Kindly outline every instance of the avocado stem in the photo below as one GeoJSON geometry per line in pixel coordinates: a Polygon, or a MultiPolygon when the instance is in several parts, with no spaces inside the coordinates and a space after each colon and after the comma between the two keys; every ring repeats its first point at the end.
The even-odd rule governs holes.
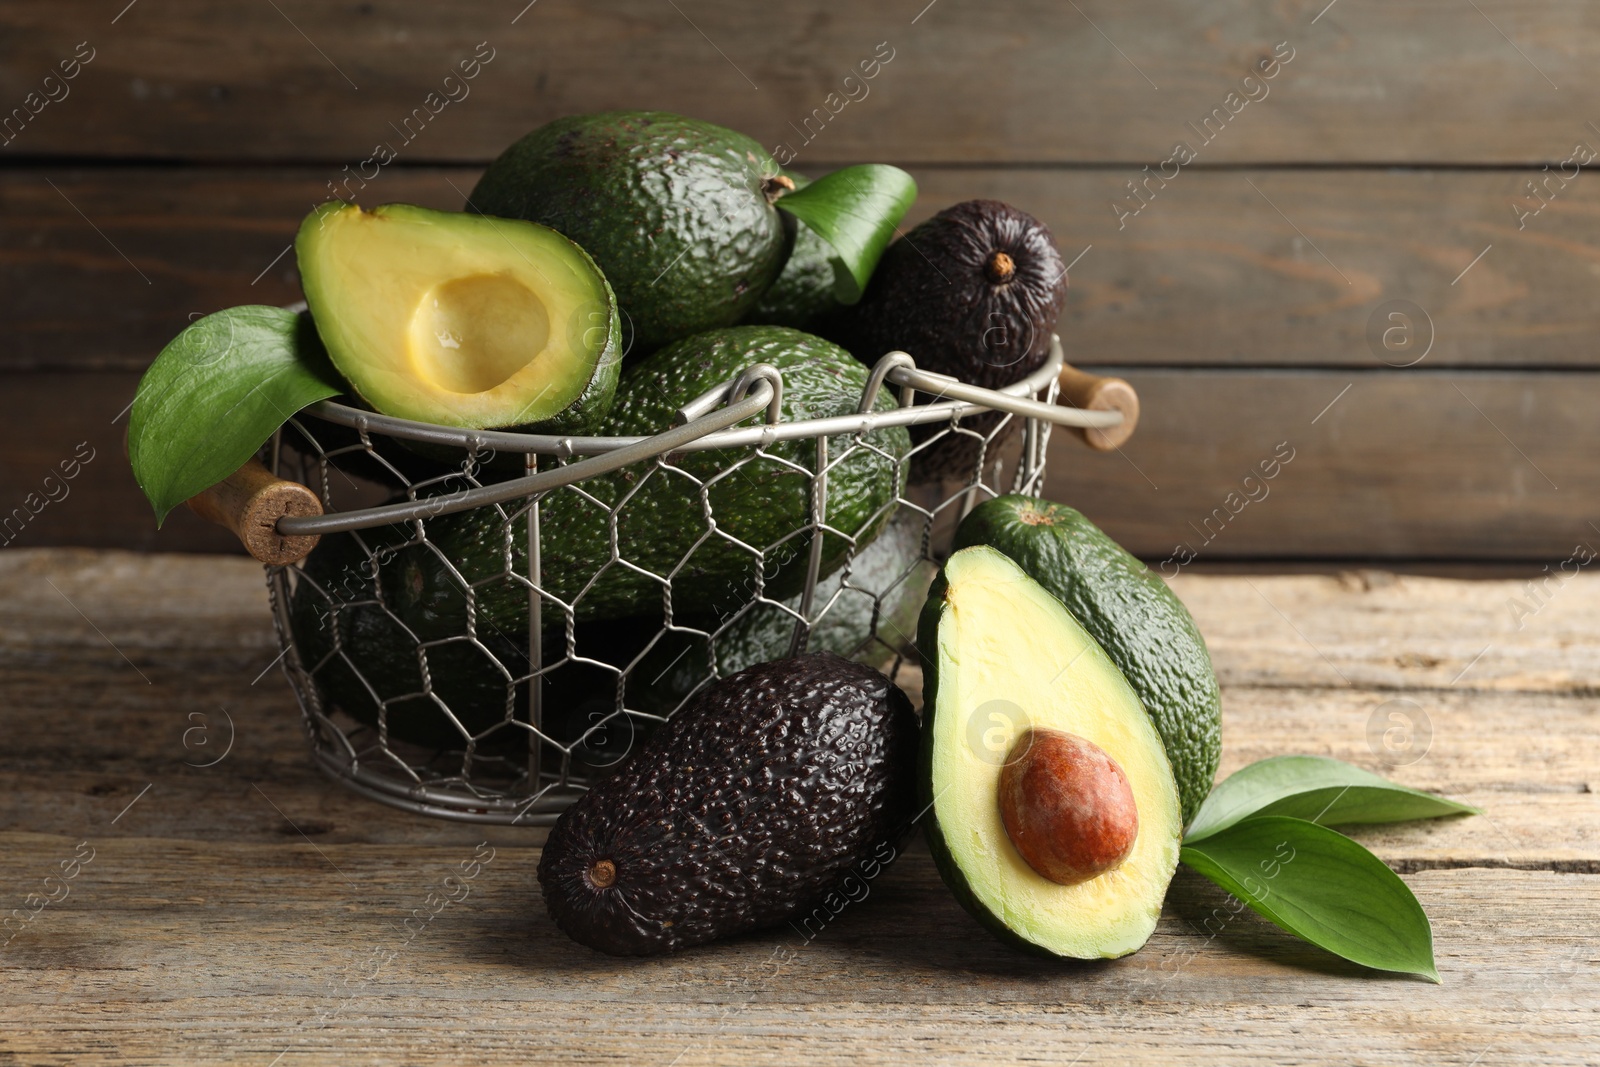
{"type": "Polygon", "coordinates": [[[614,885],[616,878],[616,866],[609,858],[595,862],[586,873],[589,882],[596,888],[604,889],[614,885]]]}
{"type": "Polygon", "coordinates": [[[786,192],[792,192],[795,188],[794,180],[785,175],[779,174],[764,180],[762,184],[762,190],[769,204],[774,202],[786,192]]]}
{"type": "Polygon", "coordinates": [[[1006,252],[997,250],[991,253],[986,262],[984,268],[986,276],[993,282],[997,284],[1003,284],[1010,281],[1015,273],[1015,262],[1006,252]]]}

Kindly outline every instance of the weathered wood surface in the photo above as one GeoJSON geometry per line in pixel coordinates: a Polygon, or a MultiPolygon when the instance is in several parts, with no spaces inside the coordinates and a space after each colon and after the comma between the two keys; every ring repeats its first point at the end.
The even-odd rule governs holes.
{"type": "Polygon", "coordinates": [[[645,0],[427,3],[417,2],[239,4],[210,0],[132,6],[66,0],[54,4],[9,4],[0,101],[16,107],[86,41],[95,57],[6,147],[17,155],[216,160],[311,158],[356,164],[387,140],[406,158],[482,162],[532,126],[575,110],[654,107],[700,116],[746,131],[769,147],[791,141],[804,157],[827,161],[872,157],[911,162],[1158,162],[1215,108],[1239,111],[1201,152],[1203,162],[1539,163],[1562,160],[1576,141],[1592,138],[1584,92],[1600,59],[1596,13],[1582,0],[1464,5],[1448,0],[1392,4],[1364,1],[1079,3],[897,0],[890,4],[842,4],[824,0],[756,6],[725,0],[664,4],[645,0]],[[1264,86],[1240,84],[1274,50],[1288,60],[1264,86]],[[480,53],[493,56],[470,82],[444,82],[461,61],[480,53]],[[868,81],[844,81],[880,50],[893,57],[868,81]],[[426,108],[409,142],[400,127],[417,108],[426,108]],[[801,127],[820,108],[807,145],[801,127]]]}
{"type": "MultiPolygon", "coordinates": [[[[1581,541],[1600,551],[1600,538],[1585,510],[1600,492],[1600,470],[1591,460],[1600,450],[1600,375],[1479,372],[1354,374],[1335,371],[1256,370],[1219,373],[1112,366],[1138,388],[1145,408],[1139,431],[1119,453],[1092,453],[1068,432],[1052,436],[1047,496],[1079,507],[1130,550],[1172,570],[1187,558],[1175,550],[1187,544],[1198,562],[1270,558],[1343,558],[1567,560],[1581,541]],[[1295,457],[1267,482],[1257,469],[1286,443],[1295,457]]],[[[121,454],[124,419],[112,420],[130,401],[138,376],[128,373],[73,376],[29,373],[5,377],[9,414],[0,431],[8,462],[0,466],[0,522],[24,504],[38,513],[6,532],[17,546],[110,545],[144,549],[238,551],[231,536],[179,508],[160,531],[121,454]],[[44,504],[48,476],[85,441],[97,452],[58,501],[44,504]]]]}
{"type": "Polygon", "coordinates": [[[1590,505],[1600,487],[1593,457],[1600,375],[1569,373],[1236,370],[1206,371],[1109,367],[1137,387],[1143,408],[1140,428],[1119,454],[1091,455],[1068,433],[1051,437],[1048,497],[1078,506],[1131,551],[1173,571],[1192,555],[1195,560],[1268,558],[1535,559],[1560,564],[1583,542],[1600,552],[1600,537],[1590,505]],[[1275,455],[1294,458],[1274,468],[1275,455]],[[1262,463],[1277,477],[1262,478],[1262,463]]]}
{"type": "Polygon", "coordinates": [[[1600,665],[1600,579],[1578,576],[1515,632],[1501,615],[1520,581],[1465,582],[1361,572],[1323,576],[1181,576],[1175,583],[1210,641],[1224,687],[1226,772],[1265,755],[1302,751],[1330,754],[1485,807],[1483,816],[1353,832],[1404,874],[1432,916],[1443,986],[1365,974],[1281,934],[1193,876],[1180,876],[1151,945],[1126,961],[1071,967],[1022,957],[999,945],[959,910],[918,845],[812,941],[785,929],[663,960],[618,962],[569,943],[544,916],[533,874],[542,833],[439,823],[363,801],[310,769],[288,686],[270,665],[275,654],[260,567],[236,558],[13,550],[0,558],[0,849],[7,892],[17,904],[83,840],[96,851],[62,903],[48,907],[0,955],[0,1051],[26,1063],[598,1062],[697,1063],[1105,1062],[1490,1063],[1587,1064],[1600,1037],[1600,701],[1592,684],[1600,665]],[[399,924],[483,840],[497,851],[470,889],[409,940],[399,924]],[[1433,733],[1425,752],[1368,742],[1372,714],[1399,699],[1423,709],[1433,733]],[[210,768],[226,737],[224,707],[234,724],[232,750],[210,768]],[[1463,673],[1463,649],[1491,648],[1463,673]]]}
{"type": "MultiPolygon", "coordinates": [[[[1096,364],[1174,366],[1347,366],[1393,370],[1421,357],[1420,371],[1452,366],[1595,368],[1600,306],[1590,298],[1600,251],[1600,192],[1586,179],[1572,183],[1520,229],[1510,206],[1526,178],[1522,171],[1238,170],[1185,172],[1167,184],[1152,182],[1142,211],[1120,221],[1111,205],[1139,169],[1065,170],[913,167],[921,192],[909,218],[916,221],[965,198],[990,197],[1013,203],[1046,221],[1073,270],[1061,331],[1074,361],[1096,364]],[[1368,343],[1368,322],[1383,304],[1411,300],[1411,346],[1389,349],[1368,343]]],[[[300,298],[293,254],[285,252],[303,215],[324,198],[340,167],[202,168],[149,167],[57,168],[0,172],[0,280],[16,305],[0,370],[141,370],[194,316],[241,303],[288,303],[300,298]]],[[[478,177],[478,168],[394,167],[343,192],[369,206],[393,200],[458,210],[478,177]]]]}

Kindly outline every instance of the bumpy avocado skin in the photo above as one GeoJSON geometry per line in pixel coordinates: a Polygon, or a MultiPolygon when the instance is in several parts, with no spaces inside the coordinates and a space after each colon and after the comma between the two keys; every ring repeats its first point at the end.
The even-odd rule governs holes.
{"type": "Polygon", "coordinates": [[[726,128],[665,112],[615,111],[564,117],[532,131],[493,160],[471,194],[467,208],[484,214],[532,220],[551,226],[582,246],[597,261],[621,303],[635,356],[696,332],[733,324],[750,309],[778,276],[788,251],[789,236],[767,194],[767,183],[779,170],[758,142],[726,128]]]}
{"type": "Polygon", "coordinates": [[[907,697],[879,672],[825,652],[759,665],[717,683],[655,734],[618,773],[598,784],[562,815],[544,848],[537,873],[550,915],[564,932],[586,946],[615,955],[647,955],[668,952],[780,923],[826,901],[852,875],[867,881],[898,852],[913,824],[918,723],[907,697]],[[615,881],[598,886],[589,874],[600,861],[611,861],[615,881]]]}
{"type": "MultiPolygon", "coordinates": [[[[798,593],[807,570],[809,539],[796,537],[772,553],[765,566],[728,538],[767,547],[810,522],[810,478],[797,471],[815,466],[815,442],[800,440],[773,443],[762,457],[729,472],[746,450],[687,452],[672,460],[673,471],[627,468],[582,483],[591,501],[568,489],[555,492],[541,504],[541,566],[545,590],[575,605],[578,622],[620,618],[662,610],[663,584],[615,562],[586,590],[591,578],[611,559],[613,537],[607,508],[628,499],[614,526],[618,555],[655,574],[666,575],[688,558],[672,579],[674,616],[724,616],[755,596],[759,570],[765,595],[778,600],[798,593]],[[721,534],[705,540],[703,484],[721,534]]],[[[855,412],[866,377],[865,369],[845,352],[818,338],[780,327],[733,327],[688,338],[627,369],[605,434],[646,436],[671,426],[678,408],[758,362],[771,363],[782,372],[784,421],[855,412]]],[[[493,508],[428,519],[429,546],[409,548],[385,574],[386,590],[398,614],[420,634],[463,633],[467,610],[463,580],[474,588],[478,616],[508,635],[527,632],[528,588],[508,575],[527,573],[527,518],[506,522],[493,508]]],[[[887,524],[891,503],[904,487],[909,437],[903,427],[877,430],[867,438],[880,452],[861,450],[839,463],[847,438],[833,438],[827,497],[827,524],[869,543],[887,524]]],[[[821,573],[830,574],[842,564],[849,546],[842,538],[827,535],[821,573]]],[[[879,410],[892,410],[896,403],[886,390],[878,397],[879,410]]],[[[545,608],[552,626],[564,617],[559,608],[545,608]]]]}
{"type": "MultiPolygon", "coordinates": [[[[327,534],[301,566],[302,574],[290,601],[289,626],[300,664],[308,671],[325,715],[338,710],[369,726],[378,726],[380,701],[388,701],[386,724],[390,739],[434,749],[464,749],[467,738],[425,691],[416,640],[385,606],[375,573],[382,574],[411,534],[393,527],[352,534],[327,534]]],[[[434,645],[426,650],[430,688],[484,751],[524,751],[529,733],[520,725],[497,726],[510,720],[528,722],[528,686],[524,680],[530,669],[525,630],[515,636],[495,631],[485,621],[478,626],[478,644],[464,640],[434,645]]],[[[586,773],[603,773],[652,728],[648,721],[615,717],[615,673],[566,659],[565,635],[559,628],[545,631],[542,733],[559,743],[574,745],[573,758],[586,773]]],[[[615,652],[609,659],[621,665],[643,648],[643,638],[625,655],[608,633],[595,632],[577,645],[580,655],[608,661],[597,649],[615,652]]]]}
{"type": "MultiPolygon", "coordinates": [[[[847,577],[843,568],[818,583],[812,611],[832,602],[827,612],[811,627],[807,651],[828,651],[874,666],[910,650],[927,587],[937,569],[923,548],[926,518],[910,510],[900,512],[880,536],[853,558],[847,577]]],[[[775,606],[759,603],[732,620],[713,641],[699,634],[669,633],[656,644],[634,672],[628,695],[628,706],[659,714],[668,714],[693,691],[720,676],[725,677],[755,664],[788,656],[795,627],[795,617],[775,606]],[[715,667],[710,656],[710,645],[715,644],[715,667]]],[[[685,623],[708,634],[719,630],[719,620],[713,618],[685,623]]],[[[651,637],[661,628],[659,616],[645,623],[651,637]]],[[[784,602],[796,613],[802,604],[798,595],[784,602]]]]}
{"type": "MultiPolygon", "coordinates": [[[[1049,355],[1052,333],[1064,303],[1067,286],[1065,266],[1047,227],[1034,217],[1000,201],[972,200],[953,205],[914,228],[887,248],[860,303],[844,311],[824,332],[869,365],[891,350],[907,351],[921,369],[949,375],[972,385],[995,389],[1021,380],[1041,367],[1049,355]],[[996,251],[1009,256],[1014,274],[1000,282],[989,274],[989,261],[996,251]]],[[[973,437],[952,434],[914,456],[913,477],[924,482],[971,475],[979,456],[980,443],[973,437]]],[[[991,413],[965,418],[960,425],[986,436],[1000,425],[1003,415],[991,413]]],[[[913,439],[921,442],[948,424],[914,428],[913,439]]]]}
{"type": "Polygon", "coordinates": [[[1137,692],[1164,743],[1177,781],[1185,826],[1191,821],[1213,785],[1221,754],[1221,695],[1205,642],[1186,607],[1156,574],[1116,543],[1080,513],[1069,507],[1020,495],[1009,495],[984,502],[966,517],[957,530],[953,550],[984,543],[1005,554],[1061,601],[1105,650],[1137,692]]]}
{"type": "MultiPolygon", "coordinates": [[[[302,565],[302,576],[292,597],[288,619],[299,662],[310,674],[326,714],[338,708],[360,722],[377,727],[381,701],[390,701],[386,717],[389,737],[430,748],[462,748],[467,739],[436,702],[425,694],[416,641],[406,634],[405,627],[385,610],[374,574],[379,573],[408,535],[391,527],[355,534],[326,535],[302,565]]],[[[490,658],[492,654],[514,678],[527,672],[528,653],[502,634],[485,633],[481,649],[465,641],[432,647],[426,652],[431,690],[471,734],[477,735],[508,719],[513,711],[525,719],[525,686],[512,687],[490,658]]],[[[526,741],[521,728],[511,727],[491,734],[490,744],[513,745],[526,741]]]]}
{"type": "MultiPolygon", "coordinates": [[[[785,213],[785,224],[795,228],[793,247],[777,279],[742,321],[746,324],[764,324],[786,326],[825,336],[829,333],[833,320],[844,309],[834,295],[834,273],[831,261],[833,251],[830,245],[812,229],[785,213]]],[[[810,184],[810,179],[786,169],[782,174],[794,182],[796,192],[810,184]]]]}

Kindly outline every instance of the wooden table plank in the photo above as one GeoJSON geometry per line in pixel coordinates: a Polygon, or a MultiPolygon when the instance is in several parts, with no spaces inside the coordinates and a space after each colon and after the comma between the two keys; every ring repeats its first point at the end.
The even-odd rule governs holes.
{"type": "Polygon", "coordinates": [[[276,672],[255,680],[274,654],[260,569],[245,559],[17,550],[0,556],[0,872],[16,904],[83,841],[95,851],[62,902],[45,908],[0,954],[0,1054],[39,1064],[477,1062],[878,1063],[1071,1062],[1200,1063],[1588,1063],[1600,1034],[1600,757],[1593,744],[1600,696],[1547,665],[1559,649],[1581,673],[1594,655],[1594,586],[1585,575],[1453,689],[1413,660],[1495,629],[1490,610],[1513,584],[1382,575],[1182,576],[1176,583],[1213,645],[1224,686],[1225,773],[1261,756],[1302,750],[1337,756],[1485,807],[1485,816],[1351,831],[1402,873],[1431,915],[1443,985],[1363,972],[1284,935],[1193,874],[1179,874],[1151,945],[1124,961],[1077,966],[1026,958],[997,943],[957,907],[920,842],[814,938],[783,928],[662,960],[616,961],[570,943],[545,916],[533,875],[543,832],[439,822],[367,802],[319,775],[305,757],[292,698],[276,672]],[[1401,698],[1426,712],[1434,733],[1420,759],[1368,742],[1372,713],[1401,698]],[[402,921],[484,841],[495,852],[464,898],[409,935],[402,921]],[[1329,686],[1316,650],[1295,645],[1250,603],[1257,590],[1283,609],[1353,681],[1329,686]],[[216,766],[190,729],[221,745],[226,707],[234,745],[216,766]]]}
{"type": "MultiPolygon", "coordinates": [[[[543,915],[533,880],[534,850],[500,847],[461,903],[450,905],[408,941],[397,925],[473,846],[246,845],[153,840],[101,825],[84,832],[97,851],[66,902],[43,913],[5,952],[7,996],[0,1003],[0,1048],[31,1063],[256,1062],[435,1062],[470,1055],[473,1062],[850,1063],[1014,1061],[1170,1063],[1177,1048],[1195,1062],[1393,1063],[1582,1063],[1591,1054],[1600,1012],[1595,933],[1600,930],[1600,878],[1547,872],[1470,870],[1421,872],[1408,878],[1433,917],[1443,984],[1369,975],[1291,940],[1191,875],[1176,882],[1168,911],[1146,950],[1122,961],[1080,966],[1026,958],[1000,945],[956,907],[919,846],[811,941],[785,929],[660,960],[614,960],[572,944],[543,915]]],[[[74,838],[12,833],[0,837],[14,871],[48,870],[74,838]]]]}
{"type": "Polygon", "coordinates": [[[1237,0],[1061,4],[1038,0],[851,5],[815,0],[756,7],[731,0],[703,0],[688,7],[634,0],[544,0],[534,8],[476,0],[441,6],[410,0],[349,4],[239,4],[216,0],[142,6],[121,16],[90,0],[8,6],[0,97],[15,107],[76,51],[94,57],[74,81],[42,86],[59,99],[8,132],[10,154],[228,160],[314,158],[358,167],[384,141],[404,157],[482,162],[533,126],[574,111],[651,106],[734,125],[774,150],[781,142],[819,160],[1160,162],[1182,138],[1208,162],[1539,163],[1564,159],[1575,142],[1591,138],[1582,101],[1600,57],[1593,10],[1581,0],[1503,1],[1478,12],[1450,0],[1389,4],[1348,0],[1325,12],[1326,0],[1267,5],[1237,0]],[[493,56],[468,84],[444,82],[461,60],[493,56]],[[1269,82],[1242,84],[1256,63],[1288,57],[1269,82]],[[869,80],[845,80],[876,55],[892,58],[869,80]],[[1193,130],[1215,111],[1209,145],[1193,130]]]}
{"type": "MultiPolygon", "coordinates": [[[[1080,508],[1132,551],[1159,564],[1187,544],[1201,562],[1237,559],[1566,560],[1580,541],[1600,548],[1600,538],[1583,520],[1584,501],[1600,496],[1600,470],[1588,458],[1600,451],[1600,374],[1439,373],[1395,372],[1357,376],[1339,372],[1266,370],[1215,373],[1133,368],[1099,368],[1126,376],[1140,392],[1145,412],[1140,429],[1121,453],[1091,453],[1065,433],[1052,437],[1048,495],[1080,508]],[[1293,462],[1266,484],[1254,472],[1285,443],[1295,450],[1293,462]],[[1333,411],[1311,422],[1337,398],[1333,411]]],[[[31,492],[39,513],[23,524],[18,546],[61,544],[177,551],[230,549],[230,538],[182,511],[173,516],[171,533],[156,530],[152,514],[120,456],[122,427],[111,418],[131,400],[136,375],[19,375],[3,379],[14,413],[0,428],[0,446],[17,459],[0,469],[0,491],[19,508],[31,492]],[[41,507],[48,476],[86,440],[98,455],[71,486],[72,498],[41,507]]]]}
{"type": "MultiPolygon", "coordinates": [[[[1593,367],[1600,311],[1589,295],[1600,248],[1600,190],[1578,181],[1521,228],[1508,206],[1527,180],[1524,172],[1495,170],[1191,170],[1159,189],[1138,215],[1123,219],[1112,208],[1140,167],[1081,170],[917,165],[920,197],[909,217],[915,222],[960,199],[988,196],[1013,203],[1045,221],[1074,270],[1060,330],[1075,361],[1100,365],[1211,366],[1345,366],[1389,369],[1428,353],[1418,367],[1593,367]],[[1380,305],[1402,298],[1423,308],[1426,320],[1410,312],[1416,347],[1398,352],[1368,343],[1369,324],[1380,305]]],[[[304,213],[326,197],[342,163],[321,166],[69,168],[55,165],[0,173],[0,274],[15,310],[10,342],[0,354],[4,369],[141,369],[194,316],[241,303],[288,303],[300,298],[293,254],[284,254],[304,213]]],[[[478,167],[396,167],[351,194],[368,206],[397,200],[457,211],[478,177],[478,167]]]]}
{"type": "MultiPolygon", "coordinates": [[[[1171,583],[1205,632],[1223,685],[1307,686],[1344,685],[1382,690],[1541,692],[1593,695],[1600,672],[1600,577],[1578,559],[1534,569],[1522,580],[1461,581],[1372,570],[1350,570],[1333,574],[1211,580],[1207,576],[1180,575],[1171,583]]],[[[1600,534],[1580,526],[1567,532],[1572,541],[1600,548],[1600,534]]]]}

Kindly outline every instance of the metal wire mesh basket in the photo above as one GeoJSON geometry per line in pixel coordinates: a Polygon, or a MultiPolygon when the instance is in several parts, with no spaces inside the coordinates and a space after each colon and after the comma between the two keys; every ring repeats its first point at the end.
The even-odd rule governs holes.
{"type": "Polygon", "coordinates": [[[270,446],[272,470],[314,488],[325,514],[279,519],[280,535],[322,537],[321,546],[302,564],[268,567],[268,585],[286,672],[300,703],[314,759],[324,770],[366,796],[420,813],[490,823],[545,824],[704,685],[754,661],[823,647],[877,666],[894,678],[914,659],[914,619],[954,523],[981,499],[1008,491],[1039,495],[1051,426],[1116,427],[1123,415],[1057,405],[1063,351],[1057,338],[1043,367],[1021,382],[996,392],[917,370],[910,355],[890,352],[872,368],[857,412],[796,422],[781,419],[782,376],[761,363],[681,409],[677,424],[645,438],[565,438],[487,431],[456,431],[323,401],[290,422],[270,446]],[[673,479],[701,502],[700,529],[675,531],[676,543],[708,543],[748,555],[748,578],[709,614],[674,612],[674,585],[692,581],[683,558],[667,567],[639,565],[616,532],[651,479],[673,479]],[[718,522],[708,484],[753,475],[765,464],[805,481],[809,518],[768,544],[741,543],[718,522]],[[558,582],[544,564],[555,517],[577,507],[600,508],[610,537],[594,576],[558,582]],[[854,530],[830,524],[828,480],[866,456],[894,465],[898,491],[854,530]],[[587,620],[585,599],[610,570],[662,593],[660,611],[647,604],[636,619],[587,620]],[[901,466],[958,438],[964,469],[933,484],[908,484],[901,466]],[[485,565],[464,568],[440,531],[469,515],[485,565]],[[449,610],[401,611],[395,601],[420,593],[425,569],[452,590],[449,610]],[[912,453],[894,457],[872,443],[872,434],[893,426],[922,426],[912,453]],[[712,450],[718,458],[716,475],[693,474],[685,457],[712,450]],[[804,577],[798,594],[774,587],[779,564],[804,577]],[[618,499],[596,491],[601,479],[622,476],[633,487],[618,499]],[[899,389],[898,408],[875,404],[885,385],[899,389]],[[809,442],[809,462],[795,462],[795,442],[809,442]]]}

